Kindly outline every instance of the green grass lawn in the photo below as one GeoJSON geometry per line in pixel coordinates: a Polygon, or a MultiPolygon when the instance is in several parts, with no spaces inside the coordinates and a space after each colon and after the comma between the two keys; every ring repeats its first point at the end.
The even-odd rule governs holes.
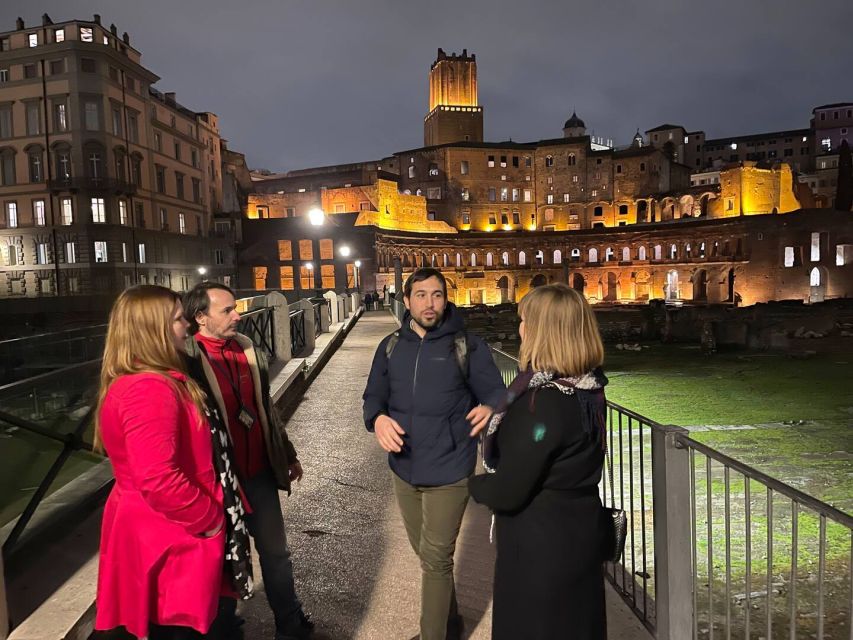
{"type": "Polygon", "coordinates": [[[696,348],[676,345],[652,345],[638,353],[608,349],[605,365],[611,384],[607,387],[608,399],[661,423],[690,427],[710,426],[710,430],[694,430],[692,437],[845,511],[853,510],[853,353],[837,352],[799,360],[783,354],[734,352],[705,356],[696,348]],[[748,425],[751,429],[719,429],[730,425],[748,425]]]}

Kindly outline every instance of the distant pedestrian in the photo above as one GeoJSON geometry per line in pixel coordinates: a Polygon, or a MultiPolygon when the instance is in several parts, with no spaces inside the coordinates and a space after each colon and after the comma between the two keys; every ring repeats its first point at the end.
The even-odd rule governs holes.
{"type": "MultiPolygon", "coordinates": [[[[202,638],[213,622],[223,581],[226,540],[231,541],[233,530],[226,522],[223,484],[215,470],[211,433],[205,420],[203,392],[188,376],[180,354],[188,326],[178,294],[154,284],[128,288],[117,298],[110,315],[101,369],[98,407],[96,417],[96,438],[109,454],[116,480],[103,511],[95,628],[151,640],[202,638]]],[[[248,559],[248,538],[240,556],[248,559]]]]}
{"type": "Polygon", "coordinates": [[[378,292],[374,291],[373,296],[374,305],[376,310],[381,311],[383,308],[383,301],[378,292]]]}
{"type": "Polygon", "coordinates": [[[606,629],[602,553],[607,534],[598,492],[605,452],[605,378],[601,370],[603,348],[594,314],[582,295],[564,284],[556,283],[533,289],[519,304],[521,346],[519,354],[520,373],[508,390],[507,398],[490,421],[484,445],[484,463],[492,472],[472,478],[469,484],[472,498],[496,511],[497,555],[494,584],[492,636],[493,640],[550,640],[561,637],[576,640],[606,640],[606,629]]]}
{"type": "Polygon", "coordinates": [[[487,344],[481,339],[466,332],[461,314],[446,298],[446,282],[440,271],[421,267],[410,276],[405,285],[403,299],[407,310],[400,330],[382,340],[375,354],[364,396],[364,418],[367,429],[374,433],[381,447],[387,452],[392,474],[393,487],[411,545],[420,560],[422,570],[420,640],[440,640],[461,635],[462,619],[458,612],[453,570],[456,541],[468,499],[467,482],[475,468],[477,435],[485,427],[493,409],[502,398],[506,390],[487,344]]]}
{"type": "MultiPolygon", "coordinates": [[[[233,291],[227,286],[212,281],[197,285],[183,297],[192,336],[187,342],[187,354],[197,362],[193,370],[204,376],[203,382],[211,388],[234,444],[237,472],[251,511],[246,520],[258,554],[266,595],[275,620],[276,640],[301,640],[310,637],[314,625],[304,613],[295,590],[293,571],[278,489],[290,492],[292,482],[302,480],[303,470],[296,451],[278,420],[271,402],[269,372],[266,359],[248,337],[238,333],[239,316],[233,291]]],[[[233,609],[223,611],[220,617],[235,617],[233,609]]]]}
{"type": "Polygon", "coordinates": [[[364,296],[364,301],[366,311],[370,311],[372,306],[373,298],[371,293],[367,292],[364,296]]]}

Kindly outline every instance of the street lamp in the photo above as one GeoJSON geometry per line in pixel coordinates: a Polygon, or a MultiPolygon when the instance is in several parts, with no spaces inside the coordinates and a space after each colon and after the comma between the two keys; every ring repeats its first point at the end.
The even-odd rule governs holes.
{"type": "Polygon", "coordinates": [[[197,272],[198,270],[199,275],[204,276],[207,272],[207,271],[206,267],[200,266],[202,267],[198,267],[197,272]]]}
{"type": "Polygon", "coordinates": [[[339,248],[339,252],[341,256],[345,258],[350,256],[351,252],[351,250],[348,246],[344,245],[339,248]]]}
{"type": "Polygon", "coordinates": [[[322,209],[316,207],[309,210],[308,214],[309,220],[311,225],[316,226],[320,226],[324,224],[325,214],[322,209]]]}
{"type": "Polygon", "coordinates": [[[355,269],[354,270],[354,282],[357,293],[359,290],[359,271],[362,265],[361,260],[355,260],[354,265],[355,269]]]}

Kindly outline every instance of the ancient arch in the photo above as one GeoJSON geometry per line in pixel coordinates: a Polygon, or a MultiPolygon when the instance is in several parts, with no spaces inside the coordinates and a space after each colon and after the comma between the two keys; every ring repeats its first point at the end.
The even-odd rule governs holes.
{"type": "Polygon", "coordinates": [[[575,272],[572,276],[571,280],[571,284],[572,288],[581,293],[583,293],[585,288],[585,281],[583,276],[581,273],[575,272]]]}
{"type": "Polygon", "coordinates": [[[608,272],[606,275],[604,295],[603,299],[607,301],[614,301],[618,299],[618,275],[614,272],[608,272]]]}
{"type": "Polygon", "coordinates": [[[531,288],[535,288],[547,284],[547,279],[544,274],[538,273],[531,280],[531,288]]]}
{"type": "Polygon", "coordinates": [[[674,301],[679,299],[679,285],[678,272],[674,269],[667,272],[666,276],[665,291],[665,297],[666,301],[674,301]]]}

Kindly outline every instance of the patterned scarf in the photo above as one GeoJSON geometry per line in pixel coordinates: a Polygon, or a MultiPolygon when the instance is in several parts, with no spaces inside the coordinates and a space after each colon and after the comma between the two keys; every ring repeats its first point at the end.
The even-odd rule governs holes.
{"type": "Polygon", "coordinates": [[[500,455],[497,443],[497,431],[510,406],[521,397],[529,392],[529,403],[532,411],[536,390],[543,388],[554,388],[567,395],[576,395],[580,403],[583,429],[589,437],[600,440],[603,448],[606,448],[606,401],[604,389],[608,381],[600,367],[592,371],[577,377],[557,377],[551,372],[527,370],[519,373],[509,386],[505,395],[492,417],[481,441],[481,449],[484,469],[493,474],[497,468],[500,455]]]}
{"type": "Polygon", "coordinates": [[[205,408],[211,433],[213,446],[213,461],[215,470],[219,477],[223,490],[223,498],[226,520],[226,537],[225,560],[230,572],[234,589],[240,599],[247,600],[253,596],[253,574],[249,536],[244,520],[246,514],[238,482],[232,462],[234,455],[230,435],[220,417],[218,409],[205,408]]]}

